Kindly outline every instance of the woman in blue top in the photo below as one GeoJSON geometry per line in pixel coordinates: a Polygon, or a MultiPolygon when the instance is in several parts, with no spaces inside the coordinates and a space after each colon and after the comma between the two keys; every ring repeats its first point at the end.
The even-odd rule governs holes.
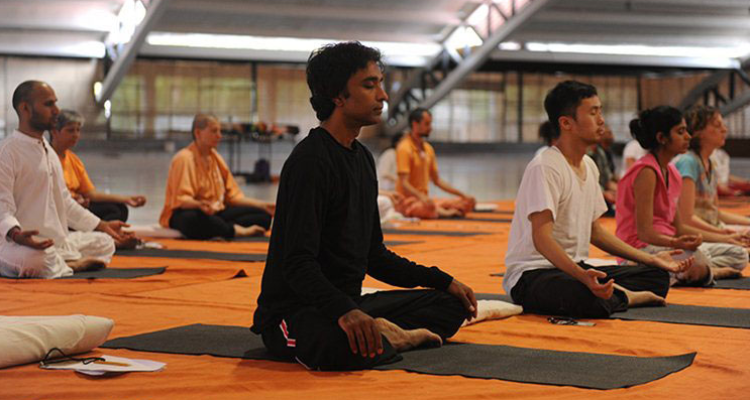
{"type": "Polygon", "coordinates": [[[691,134],[690,151],[677,160],[676,166],[683,178],[683,185],[678,206],[685,223],[710,232],[731,235],[728,243],[747,247],[750,246],[750,236],[747,231],[750,227],[750,219],[736,214],[729,213],[719,209],[717,192],[718,180],[716,170],[710,158],[714,150],[724,145],[727,129],[720,112],[716,108],[700,105],[692,108],[686,113],[686,120],[688,129],[691,134]]]}

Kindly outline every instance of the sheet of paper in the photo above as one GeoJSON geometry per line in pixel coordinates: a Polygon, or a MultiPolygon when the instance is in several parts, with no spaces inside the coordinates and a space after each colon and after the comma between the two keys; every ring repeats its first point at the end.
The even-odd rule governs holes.
{"type": "Polygon", "coordinates": [[[90,375],[98,376],[108,373],[139,372],[156,372],[162,370],[167,364],[150,360],[131,359],[127,358],[104,355],[100,356],[105,359],[105,363],[97,362],[86,364],[75,361],[57,363],[41,366],[43,369],[71,370],[90,375]],[[114,364],[106,364],[108,363],[116,363],[114,364]]]}

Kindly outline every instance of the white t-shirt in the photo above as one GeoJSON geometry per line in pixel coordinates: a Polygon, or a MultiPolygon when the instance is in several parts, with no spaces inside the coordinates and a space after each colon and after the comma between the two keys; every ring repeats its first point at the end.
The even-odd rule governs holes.
{"type": "Polygon", "coordinates": [[[378,159],[377,170],[379,189],[382,190],[395,191],[395,182],[383,178],[389,175],[393,177],[397,177],[397,173],[396,152],[394,148],[388,148],[382,153],[378,159]]]}
{"type": "Polygon", "coordinates": [[[543,146],[539,148],[535,151],[534,156],[535,157],[542,153],[543,152],[547,149],[551,147],[547,145],[543,145],[543,146]]]}
{"type": "Polygon", "coordinates": [[[730,175],[730,158],[728,154],[725,150],[721,149],[717,149],[711,154],[710,158],[713,162],[717,175],[718,179],[718,183],[724,185],[728,184],[730,175]]]}
{"type": "Polygon", "coordinates": [[[622,166],[620,176],[624,176],[627,171],[626,159],[630,158],[634,158],[636,161],[648,153],[649,152],[641,147],[637,140],[632,140],[626,144],[623,151],[622,166]]]}
{"type": "Polygon", "coordinates": [[[505,261],[506,271],[503,282],[504,289],[509,295],[512,289],[525,271],[544,268],[548,269],[555,268],[543,255],[536,250],[533,243],[531,223],[528,218],[533,213],[548,210],[552,212],[554,222],[553,236],[573,261],[578,262],[588,258],[591,234],[591,224],[601,216],[607,209],[598,181],[598,170],[594,161],[589,156],[584,156],[585,180],[581,180],[570,166],[564,156],[556,146],[552,146],[532,160],[525,170],[516,201],[516,206],[512,222],[505,261]]]}

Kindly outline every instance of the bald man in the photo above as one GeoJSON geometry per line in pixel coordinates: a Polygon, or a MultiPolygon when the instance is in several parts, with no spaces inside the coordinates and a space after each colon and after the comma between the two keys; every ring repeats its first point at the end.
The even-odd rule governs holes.
{"type": "Polygon", "coordinates": [[[60,160],[42,134],[53,127],[59,112],[55,92],[48,84],[38,81],[26,81],[19,85],[14,92],[12,102],[19,119],[19,127],[7,138],[0,142],[0,239],[0,275],[12,278],[56,278],[71,275],[75,272],[103,268],[110,261],[115,249],[114,239],[125,239],[127,235],[120,230],[125,225],[122,221],[104,222],[78,204],[71,196],[66,186],[60,160]]]}

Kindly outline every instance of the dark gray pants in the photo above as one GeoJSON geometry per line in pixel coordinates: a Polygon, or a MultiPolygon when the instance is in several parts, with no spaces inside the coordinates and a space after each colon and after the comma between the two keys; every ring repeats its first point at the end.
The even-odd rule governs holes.
{"type": "Polygon", "coordinates": [[[260,226],[266,229],[270,228],[272,217],[264,210],[256,207],[236,206],[231,206],[213,215],[208,215],[198,209],[175,209],[170,219],[169,224],[170,227],[179,231],[186,237],[190,239],[205,240],[216,237],[233,238],[235,234],[234,227],[235,224],[245,227],[249,227],[255,225],[260,226]]]}
{"type": "MultiPolygon", "coordinates": [[[[296,361],[313,370],[355,370],[368,369],[377,365],[391,363],[402,359],[385,337],[382,337],[384,353],[373,358],[352,353],[346,334],[339,326],[337,321],[332,321],[313,307],[305,307],[285,317],[278,326],[274,326],[261,333],[263,340],[268,350],[276,356],[289,360],[296,361]]],[[[469,314],[461,302],[454,296],[444,292],[435,290],[399,290],[379,292],[363,296],[357,301],[361,310],[374,318],[384,318],[404,329],[425,328],[438,335],[444,340],[454,335],[469,314]]]]}
{"type": "MultiPolygon", "coordinates": [[[[537,269],[524,272],[510,293],[514,302],[523,306],[524,312],[578,318],[608,318],[612,313],[627,310],[628,302],[625,293],[618,289],[614,290],[613,296],[606,300],[595,296],[583,283],[557,268],[550,269],[537,269]]],[[[646,265],[630,266],[614,266],[594,267],[582,262],[578,265],[585,269],[593,268],[606,273],[608,277],[599,279],[602,283],[614,278],[615,283],[631,291],[650,291],[665,298],[669,289],[669,275],[666,271],[646,265]]]]}

